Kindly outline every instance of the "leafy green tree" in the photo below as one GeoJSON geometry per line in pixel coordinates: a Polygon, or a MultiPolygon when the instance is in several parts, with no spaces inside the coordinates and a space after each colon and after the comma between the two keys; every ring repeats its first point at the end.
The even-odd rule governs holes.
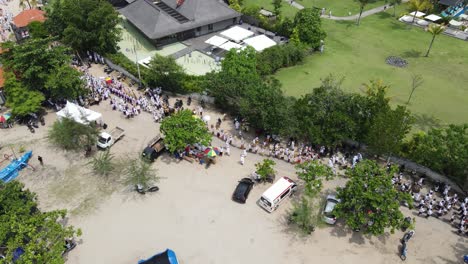
{"type": "Polygon", "coordinates": [[[294,109],[298,122],[298,127],[299,135],[314,143],[330,146],[335,146],[339,144],[345,139],[354,138],[357,130],[355,122],[349,112],[349,103],[352,99],[351,95],[343,92],[340,88],[342,80],[338,80],[333,76],[327,76],[322,82],[321,87],[314,89],[311,94],[306,94],[297,101],[294,109]]]}
{"type": "Polygon", "coordinates": [[[105,150],[107,151],[102,152],[96,156],[88,163],[92,168],[95,173],[102,176],[108,176],[114,170],[115,166],[113,162],[114,155],[110,154],[109,150],[105,150]]]}
{"type": "Polygon", "coordinates": [[[367,142],[369,148],[376,153],[388,155],[399,152],[403,140],[408,132],[410,131],[413,120],[408,110],[403,106],[397,106],[397,108],[393,110],[391,109],[386,112],[382,112],[377,115],[373,121],[368,134],[366,142],[367,142]]]}
{"type": "Polygon", "coordinates": [[[396,8],[398,4],[399,6],[402,2],[402,0],[388,0],[388,2],[389,2],[392,7],[393,5],[393,17],[397,16],[396,15],[396,8]]]}
{"type": "Polygon", "coordinates": [[[414,13],[412,23],[414,23],[416,16],[417,12],[420,11],[432,9],[433,7],[432,3],[428,0],[410,0],[408,5],[410,11],[414,11],[414,13]]]}
{"type": "Polygon", "coordinates": [[[296,224],[305,235],[309,234],[314,230],[313,223],[312,208],[310,202],[304,197],[302,197],[301,201],[298,203],[293,203],[293,208],[291,212],[289,217],[291,222],[296,224]]]}
{"type": "Polygon", "coordinates": [[[5,91],[7,100],[6,105],[12,109],[12,114],[15,116],[24,116],[30,113],[35,113],[41,108],[41,104],[45,99],[43,95],[39,92],[29,90],[11,74],[8,74],[5,81],[4,86],[5,91]]]}
{"type": "Polygon", "coordinates": [[[86,93],[85,85],[84,80],[81,79],[81,74],[76,70],[68,65],[64,64],[56,68],[55,71],[50,74],[47,80],[44,85],[45,89],[51,98],[60,99],[72,99],[77,97],[86,93]]]}
{"type": "Polygon", "coordinates": [[[241,12],[241,5],[239,1],[240,0],[229,0],[229,7],[238,12],[241,12]]]}
{"type": "Polygon", "coordinates": [[[149,65],[149,69],[148,74],[146,80],[150,86],[156,87],[160,86],[167,90],[176,91],[180,91],[184,80],[186,75],[182,67],[176,63],[175,59],[169,56],[164,56],[157,54],[151,59],[149,65]]]}
{"type": "Polygon", "coordinates": [[[285,17],[281,16],[279,19],[277,18],[275,26],[275,32],[282,36],[290,37],[292,33],[292,29],[294,28],[294,23],[289,17],[285,17]]]}
{"type": "Polygon", "coordinates": [[[24,185],[18,181],[13,181],[6,184],[0,183],[0,248],[5,249],[5,253],[6,259],[12,259],[14,251],[18,248],[22,248],[24,252],[16,263],[64,263],[62,256],[66,239],[81,235],[81,230],[77,230],[72,226],[63,226],[63,221],[66,217],[66,210],[58,210],[47,212],[41,212],[38,207],[36,195],[28,190],[24,189],[24,185]]]}
{"type": "Polygon", "coordinates": [[[332,179],[334,175],[332,169],[315,160],[310,161],[296,165],[297,172],[298,178],[303,180],[305,183],[305,194],[311,198],[320,192],[323,186],[323,179],[328,180],[332,179]]]}
{"type": "Polygon", "coordinates": [[[428,57],[435,39],[437,36],[444,32],[445,28],[444,26],[437,24],[430,24],[427,30],[430,34],[431,32],[432,38],[429,47],[425,55],[425,57],[428,57]]]}
{"type": "Polygon", "coordinates": [[[164,119],[161,124],[160,130],[165,136],[164,140],[167,148],[170,152],[173,152],[184,149],[187,145],[192,144],[199,143],[206,146],[210,144],[211,140],[211,136],[204,122],[200,119],[194,116],[190,110],[182,110],[164,119]]]}
{"type": "Polygon", "coordinates": [[[395,189],[391,181],[394,173],[397,173],[398,168],[394,165],[389,172],[384,168],[380,167],[375,161],[366,160],[357,164],[355,168],[347,171],[347,175],[350,179],[344,188],[338,188],[338,198],[342,200],[334,209],[334,214],[339,218],[344,219],[347,226],[354,230],[358,230],[362,229],[365,233],[373,235],[384,235],[385,229],[390,228],[392,233],[403,225],[404,216],[400,210],[400,204],[406,202],[411,205],[412,201],[411,196],[407,193],[400,192],[395,189]]]}
{"type": "Polygon", "coordinates": [[[411,139],[403,144],[402,151],[403,156],[408,158],[415,162],[428,167],[447,176],[459,184],[463,185],[467,183],[468,167],[468,124],[456,125],[452,124],[446,128],[433,128],[426,133],[420,132],[413,135],[411,139]]]}
{"type": "Polygon", "coordinates": [[[124,171],[126,176],[126,184],[131,186],[140,185],[144,188],[148,188],[152,184],[158,181],[159,177],[157,176],[157,172],[152,168],[150,163],[146,160],[142,158],[137,158],[135,159],[131,159],[128,166],[124,171]]]}
{"type": "Polygon", "coordinates": [[[75,151],[80,150],[85,150],[95,145],[96,145],[99,132],[98,127],[94,124],[81,124],[70,118],[63,118],[60,120],[55,121],[48,133],[48,137],[51,142],[57,146],[66,150],[71,150],[75,151]]]}
{"type": "Polygon", "coordinates": [[[28,26],[28,27],[30,34],[33,38],[45,39],[45,38],[49,37],[49,34],[44,24],[44,23],[37,21],[32,21],[28,26]]]}
{"type": "Polygon", "coordinates": [[[374,2],[376,0],[357,0],[357,1],[359,5],[359,15],[357,21],[357,25],[361,25],[360,24],[361,17],[365,7],[370,3],[374,2]]]}
{"type": "Polygon", "coordinates": [[[1,54],[1,58],[4,65],[7,70],[15,73],[24,84],[31,90],[41,91],[47,98],[50,94],[44,87],[44,85],[51,74],[59,67],[70,62],[72,57],[68,53],[68,49],[61,45],[55,45],[51,46],[52,38],[47,38],[45,39],[31,39],[20,45],[10,42],[2,44],[2,48],[8,51],[1,54]]]}
{"type": "Polygon", "coordinates": [[[256,173],[259,175],[262,180],[266,180],[269,176],[273,176],[275,175],[275,171],[273,167],[273,166],[277,164],[272,160],[270,159],[264,159],[263,162],[259,163],[261,162],[255,164],[256,169],[256,173]]]}
{"type": "Polygon", "coordinates": [[[118,51],[117,44],[121,37],[121,29],[117,27],[120,20],[118,13],[108,1],[100,0],[55,0],[51,5],[51,7],[46,9],[48,20],[46,20],[46,25],[51,33],[61,38],[63,42],[70,46],[75,50],[83,52],[91,50],[101,53],[114,52],[118,51]]]}
{"type": "Polygon", "coordinates": [[[325,39],[326,33],[322,27],[319,11],[311,8],[305,8],[296,13],[294,20],[294,24],[293,35],[296,34],[296,38],[302,43],[309,45],[311,48],[316,49],[320,47],[321,41],[325,39]]]}
{"type": "Polygon", "coordinates": [[[283,0],[272,0],[272,3],[274,10],[273,12],[275,16],[279,17],[281,13],[281,9],[283,2],[283,0]]]}

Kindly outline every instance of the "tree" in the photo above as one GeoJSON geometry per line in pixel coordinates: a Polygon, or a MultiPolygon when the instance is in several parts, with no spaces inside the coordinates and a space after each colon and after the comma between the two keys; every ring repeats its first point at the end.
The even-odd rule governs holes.
{"type": "Polygon", "coordinates": [[[305,8],[296,13],[294,20],[294,24],[293,35],[301,42],[310,46],[311,48],[316,49],[320,47],[321,41],[325,39],[326,33],[322,27],[319,11],[311,8],[305,8]]]}
{"type": "Polygon", "coordinates": [[[364,229],[365,233],[373,235],[380,235],[384,234],[386,228],[390,228],[392,233],[403,225],[404,216],[400,210],[400,203],[407,202],[410,206],[412,202],[411,196],[407,193],[400,192],[395,189],[391,181],[394,173],[397,173],[398,169],[395,165],[389,171],[379,166],[375,161],[366,160],[357,164],[355,168],[346,172],[350,179],[346,184],[344,188],[338,188],[338,197],[341,201],[334,209],[334,214],[339,218],[344,219],[345,223],[353,230],[357,230],[364,229]]]}
{"type": "Polygon", "coordinates": [[[436,37],[437,36],[444,32],[445,28],[444,26],[437,24],[430,24],[427,30],[428,32],[432,34],[432,38],[428,49],[425,55],[425,57],[428,57],[433,44],[436,37]]]}
{"type": "Polygon", "coordinates": [[[271,177],[275,175],[275,172],[273,166],[277,164],[272,160],[270,159],[264,159],[263,162],[259,163],[261,162],[255,164],[256,169],[256,173],[259,175],[262,180],[266,180],[269,177],[271,177]]]}
{"type": "Polygon", "coordinates": [[[401,4],[402,2],[402,0],[389,0],[389,2],[393,7],[393,17],[397,16],[396,15],[396,6],[401,4]]]}
{"type": "Polygon", "coordinates": [[[192,144],[199,143],[206,146],[211,142],[211,136],[204,122],[200,119],[194,116],[190,110],[182,110],[166,118],[162,121],[160,129],[165,136],[164,140],[167,148],[171,152],[173,152],[184,149],[187,145],[192,144]]]}
{"type": "Polygon", "coordinates": [[[391,109],[387,111],[379,113],[372,122],[366,141],[370,149],[374,152],[380,154],[390,155],[393,153],[398,153],[400,149],[403,140],[408,132],[410,131],[413,120],[408,110],[403,106],[397,106],[396,110],[391,109]]]}
{"type": "Polygon", "coordinates": [[[305,194],[311,198],[320,192],[323,186],[323,179],[328,180],[332,179],[334,175],[331,168],[322,164],[315,160],[310,161],[296,165],[296,169],[297,169],[296,173],[299,179],[302,179],[305,183],[305,194]]]}
{"type": "Polygon", "coordinates": [[[63,118],[60,120],[55,121],[52,127],[48,133],[48,137],[51,142],[57,146],[66,150],[71,150],[75,151],[80,150],[86,150],[95,145],[96,145],[99,131],[96,125],[92,124],[81,124],[70,118],[63,118]]]}
{"type": "Polygon", "coordinates": [[[432,9],[433,6],[429,0],[410,0],[409,3],[409,10],[414,12],[412,23],[414,23],[416,16],[417,12],[419,11],[432,9]]]}
{"type": "Polygon", "coordinates": [[[278,17],[278,15],[279,17],[281,13],[281,9],[283,1],[283,0],[272,0],[272,4],[274,9],[274,15],[278,17]]]}
{"type": "Polygon", "coordinates": [[[81,79],[81,74],[76,70],[68,65],[64,64],[55,69],[55,71],[50,74],[44,85],[45,89],[51,98],[58,99],[73,99],[77,97],[86,93],[85,84],[83,79],[81,79]]]}
{"type": "Polygon", "coordinates": [[[410,94],[407,102],[406,105],[409,105],[411,99],[414,92],[418,87],[422,85],[424,81],[422,76],[418,74],[413,74],[412,77],[412,87],[411,92],[410,94]]]}
{"type": "Polygon", "coordinates": [[[293,209],[289,217],[290,217],[290,221],[296,224],[304,234],[310,234],[314,229],[313,224],[312,209],[309,201],[304,197],[302,197],[301,201],[298,203],[293,203],[293,209]]]}
{"type": "Polygon", "coordinates": [[[149,65],[149,69],[148,74],[146,80],[150,86],[155,87],[160,86],[167,90],[174,91],[180,91],[182,86],[183,81],[185,77],[184,71],[182,67],[176,63],[175,59],[170,56],[164,56],[157,54],[151,59],[149,65]]]}
{"type": "Polygon", "coordinates": [[[20,0],[19,3],[19,7],[23,9],[23,11],[26,7],[26,3],[28,5],[29,9],[32,9],[37,7],[37,0],[20,0]]]}
{"type": "Polygon", "coordinates": [[[410,159],[415,162],[428,167],[447,176],[459,184],[463,185],[467,183],[468,167],[468,124],[456,125],[451,124],[446,128],[433,128],[426,133],[420,132],[413,135],[412,138],[403,144],[402,151],[403,156],[410,159]]]}
{"type": "Polygon", "coordinates": [[[1,54],[1,57],[7,71],[14,72],[18,77],[30,90],[41,91],[47,98],[50,94],[48,91],[44,89],[44,85],[51,74],[55,72],[58,67],[67,64],[71,61],[71,57],[68,53],[69,50],[65,47],[61,45],[51,45],[53,38],[47,38],[45,39],[31,39],[20,45],[11,42],[2,44],[2,48],[8,51],[1,54]]]}
{"type": "Polygon", "coordinates": [[[101,53],[113,52],[117,51],[117,44],[121,36],[121,29],[117,26],[120,20],[118,13],[108,1],[100,0],[55,0],[50,7],[46,9],[48,20],[46,20],[46,25],[51,33],[61,38],[63,42],[70,46],[75,50],[83,52],[88,51],[95,51],[101,53]]]}
{"type": "Polygon", "coordinates": [[[229,7],[238,12],[241,12],[241,5],[239,1],[240,0],[229,0],[229,7]]]}
{"type": "Polygon", "coordinates": [[[357,0],[357,1],[359,5],[359,15],[357,21],[357,25],[361,25],[360,24],[361,17],[365,7],[370,3],[374,1],[372,0],[357,0]]]}
{"type": "Polygon", "coordinates": [[[102,152],[93,158],[88,164],[92,166],[93,171],[97,174],[103,176],[108,176],[114,169],[115,165],[113,162],[114,155],[110,154],[109,150],[105,150],[107,151],[102,152]]]}
{"type": "Polygon", "coordinates": [[[66,239],[81,235],[81,230],[77,230],[72,226],[65,226],[62,224],[66,216],[66,210],[58,210],[47,212],[41,212],[38,207],[36,195],[28,190],[24,189],[24,185],[18,181],[13,181],[6,184],[0,183],[0,248],[5,249],[5,255],[6,259],[11,260],[16,249],[21,248],[24,252],[16,263],[64,263],[62,256],[66,239]]]}
{"type": "Polygon", "coordinates": [[[12,109],[12,114],[15,116],[24,116],[30,113],[35,113],[41,108],[41,104],[45,99],[43,95],[39,92],[29,90],[11,74],[8,74],[5,81],[4,86],[5,91],[7,100],[6,105],[12,109]]]}
{"type": "Polygon", "coordinates": [[[159,179],[155,170],[151,168],[151,164],[146,160],[142,158],[137,158],[135,159],[131,159],[128,166],[125,170],[126,179],[126,183],[131,186],[140,185],[144,188],[148,188],[148,187],[159,179]]]}
{"type": "Polygon", "coordinates": [[[37,21],[32,21],[28,26],[29,31],[32,38],[44,39],[49,37],[49,34],[46,28],[45,27],[44,23],[37,21]]]}

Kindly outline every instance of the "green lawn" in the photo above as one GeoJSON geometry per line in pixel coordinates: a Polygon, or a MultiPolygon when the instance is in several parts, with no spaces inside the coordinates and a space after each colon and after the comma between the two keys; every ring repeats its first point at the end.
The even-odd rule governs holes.
{"type": "MultiPolygon", "coordinates": [[[[267,10],[272,11],[273,11],[273,9],[272,0],[243,0],[243,6],[257,5],[267,10]]],[[[299,10],[291,6],[286,2],[284,1],[283,5],[281,9],[283,15],[287,17],[293,18],[298,11],[299,10]]]]}
{"type": "MultiPolygon", "coordinates": [[[[355,0],[297,0],[297,2],[301,4],[306,7],[326,8],[326,14],[328,15],[331,9],[333,16],[349,16],[349,12],[354,15],[359,13],[359,3],[355,0]]],[[[384,0],[377,0],[368,4],[365,8],[366,11],[375,7],[382,6],[386,3],[384,0]]]]}
{"type": "Polygon", "coordinates": [[[412,74],[421,74],[424,79],[423,85],[416,90],[410,105],[410,109],[427,123],[431,121],[429,117],[434,117],[446,123],[457,123],[468,122],[468,42],[442,35],[437,38],[434,44],[429,58],[423,57],[431,39],[431,35],[419,28],[411,27],[399,22],[386,13],[381,13],[363,19],[361,26],[357,27],[353,22],[343,22],[323,20],[324,26],[328,34],[325,44],[325,54],[313,54],[307,58],[304,64],[280,70],[275,76],[282,82],[284,91],[289,95],[298,96],[309,92],[320,84],[320,79],[331,73],[340,76],[346,76],[342,87],[348,91],[359,92],[363,83],[373,79],[381,79],[391,86],[389,93],[394,104],[402,104],[406,102],[410,92],[412,74]],[[390,66],[385,63],[386,57],[391,55],[406,58],[409,64],[407,68],[398,68],[390,66]]]}

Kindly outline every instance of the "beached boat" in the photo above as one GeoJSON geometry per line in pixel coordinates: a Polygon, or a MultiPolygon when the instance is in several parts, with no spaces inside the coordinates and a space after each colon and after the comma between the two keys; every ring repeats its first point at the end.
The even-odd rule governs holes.
{"type": "Polygon", "coordinates": [[[10,164],[6,167],[0,170],[0,180],[1,180],[6,183],[15,179],[19,174],[19,170],[20,170],[26,167],[27,165],[28,160],[30,159],[32,155],[32,151],[26,152],[23,156],[18,159],[16,159],[12,160],[10,164]]]}

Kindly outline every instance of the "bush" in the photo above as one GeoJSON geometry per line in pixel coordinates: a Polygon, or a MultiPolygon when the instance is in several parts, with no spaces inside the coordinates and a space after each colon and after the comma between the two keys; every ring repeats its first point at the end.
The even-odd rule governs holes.
{"type": "Polygon", "coordinates": [[[255,165],[256,169],[256,173],[259,175],[262,180],[266,180],[268,177],[272,177],[276,174],[275,173],[273,166],[276,164],[273,160],[269,159],[264,159],[262,163],[256,163],[255,165]]]}
{"type": "Polygon", "coordinates": [[[113,158],[114,158],[112,154],[110,154],[109,150],[105,150],[107,151],[100,153],[97,157],[93,157],[93,160],[88,163],[92,166],[93,171],[97,174],[102,176],[106,176],[110,174],[114,169],[114,163],[112,162],[113,158]]]}
{"type": "Polygon", "coordinates": [[[151,168],[151,163],[144,159],[140,158],[131,159],[128,166],[125,170],[126,180],[126,184],[131,185],[129,186],[134,186],[138,184],[144,188],[148,188],[150,184],[157,181],[159,179],[155,170],[151,168]]]}
{"type": "Polygon", "coordinates": [[[293,66],[303,61],[306,55],[306,50],[304,46],[300,44],[290,43],[283,45],[279,45],[266,49],[262,52],[257,54],[257,71],[261,76],[269,75],[274,73],[281,68],[293,66]]]}
{"type": "Polygon", "coordinates": [[[66,150],[75,150],[86,149],[91,147],[96,144],[99,131],[96,125],[91,124],[87,125],[82,124],[77,122],[70,118],[63,118],[63,119],[55,121],[51,129],[49,130],[48,135],[50,141],[57,146],[66,150]]]}
{"type": "Polygon", "coordinates": [[[315,230],[313,229],[315,229],[313,224],[314,220],[312,213],[312,208],[309,201],[304,197],[302,197],[301,202],[293,204],[293,209],[289,216],[288,222],[296,224],[299,229],[305,234],[309,234],[315,230]]]}

